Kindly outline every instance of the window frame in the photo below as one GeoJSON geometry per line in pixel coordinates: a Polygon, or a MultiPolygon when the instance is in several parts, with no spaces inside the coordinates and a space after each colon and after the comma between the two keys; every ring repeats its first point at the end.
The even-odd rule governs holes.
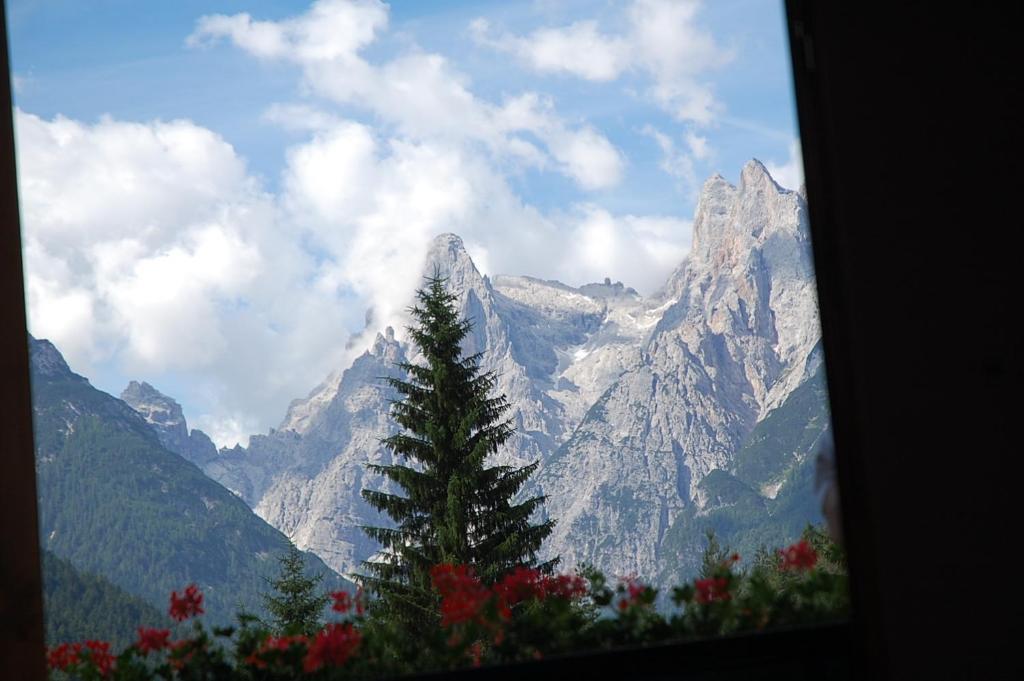
{"type": "MultiPolygon", "coordinates": [[[[932,408],[942,403],[920,362],[908,362],[910,389],[885,391],[893,379],[873,366],[884,346],[873,323],[899,319],[891,310],[879,313],[901,272],[899,258],[872,253],[868,241],[886,233],[896,254],[911,254],[923,228],[958,227],[959,211],[973,209],[978,219],[996,222],[1018,212],[1019,146],[1019,112],[1012,104],[1021,92],[1014,48],[1024,12],[1018,2],[963,8],[891,3],[880,9],[864,4],[785,0],[809,211],[853,608],[850,622],[665,645],[587,653],[507,667],[423,675],[419,678],[562,678],[616,674],[627,678],[857,678],[899,676],[997,678],[990,672],[1010,648],[1016,610],[1000,603],[948,596],[977,579],[979,566],[995,571],[1005,563],[1006,512],[1020,492],[1003,467],[967,472],[927,468],[949,443],[966,441],[968,424],[938,423],[918,415],[900,431],[882,423],[905,392],[932,408]],[[942,170],[943,184],[925,176],[903,176],[905,196],[885,186],[876,190],[897,216],[879,215],[875,225],[857,221],[871,183],[861,177],[875,160],[889,178],[913,151],[915,169],[942,170]],[[986,490],[964,492],[972,513],[942,516],[950,532],[970,535],[969,552],[928,524],[952,487],[966,477],[986,490]],[[973,134],[987,146],[961,147],[951,156],[928,140],[942,135],[953,121],[973,125],[973,134]],[[949,79],[981,83],[982,103],[949,101],[946,108],[936,106],[949,79]],[[914,545],[936,561],[928,578],[896,551],[907,542],[907,527],[923,535],[914,545]],[[962,46],[943,74],[931,62],[952,37],[962,46]],[[907,481],[924,483],[909,496],[899,485],[907,481]],[[930,199],[935,205],[911,205],[907,196],[930,199]],[[957,183],[966,188],[962,197],[943,190],[957,183]],[[940,602],[947,620],[928,618],[940,602]],[[967,161],[986,163],[984,178],[967,161]],[[983,190],[989,203],[970,202],[983,190]]],[[[15,162],[7,30],[0,38],[0,65],[5,83],[0,108],[0,333],[0,450],[6,458],[0,486],[0,665],[11,679],[45,679],[43,625],[25,300],[15,162]]],[[[984,450],[1019,451],[1008,424],[1020,424],[1013,401],[994,391],[1022,383],[1020,338],[1006,330],[1013,319],[995,320],[985,338],[957,339],[983,361],[949,377],[949,388],[971,396],[960,404],[973,418],[983,406],[989,421],[1007,426],[971,434],[984,450]]],[[[931,244],[929,254],[960,257],[960,270],[976,273],[955,303],[997,307],[1020,276],[1014,254],[967,232],[955,248],[931,244]]],[[[898,330],[917,336],[928,322],[921,316],[901,320],[898,330]]],[[[955,349],[952,341],[936,339],[933,347],[917,349],[933,358],[955,349]]],[[[924,275],[944,276],[946,262],[921,265],[924,275]]],[[[943,301],[918,300],[924,313],[940,313],[943,301]]],[[[914,284],[899,279],[900,296],[912,296],[914,284]]],[[[912,340],[899,337],[892,342],[913,349],[912,340]]],[[[0,22],[6,29],[6,10],[0,2],[0,22]]]]}

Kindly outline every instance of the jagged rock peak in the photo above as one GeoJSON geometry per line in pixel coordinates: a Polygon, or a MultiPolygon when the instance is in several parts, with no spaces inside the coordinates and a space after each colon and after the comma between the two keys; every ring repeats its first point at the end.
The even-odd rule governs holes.
{"type": "Polygon", "coordinates": [[[387,326],[383,334],[378,332],[370,351],[372,355],[385,360],[392,360],[396,354],[398,347],[393,327],[387,326]]]}
{"type": "Polygon", "coordinates": [[[163,422],[172,421],[184,421],[182,407],[177,401],[161,392],[145,381],[140,382],[132,380],[121,393],[120,398],[142,414],[150,421],[159,420],[163,422]],[[154,418],[157,412],[166,414],[159,419],[154,418]]]}
{"type": "Polygon", "coordinates": [[[175,405],[180,407],[177,402],[157,389],[147,382],[131,380],[122,392],[121,399],[127,402],[138,401],[138,402],[147,401],[161,402],[175,405]]]}
{"type": "Polygon", "coordinates": [[[700,196],[694,221],[692,254],[696,260],[704,262],[721,262],[726,252],[737,254],[750,250],[753,240],[766,238],[772,230],[783,228],[791,222],[785,217],[794,211],[793,202],[801,200],[799,195],[779,186],[762,163],[755,158],[744,164],[738,185],[733,185],[718,173],[705,182],[700,196]]]}
{"type": "Polygon", "coordinates": [[[131,381],[121,394],[121,399],[139,414],[155,431],[160,441],[167,449],[180,455],[198,465],[202,465],[218,455],[216,447],[207,435],[198,429],[190,430],[181,406],[177,401],[161,392],[147,382],[131,381]]]}
{"type": "Polygon", "coordinates": [[[768,181],[778,189],[781,189],[771,176],[768,170],[760,160],[753,158],[744,165],[740,175],[740,188],[753,187],[768,181]]]}
{"type": "MultiPolygon", "coordinates": [[[[176,401],[158,390],[148,383],[132,380],[122,392],[120,398],[146,419],[145,420],[159,429],[175,431],[173,439],[181,439],[183,443],[188,437],[187,426],[181,405],[176,401]]],[[[177,451],[185,445],[172,447],[172,451],[177,451]]]]}
{"type": "Polygon", "coordinates": [[[30,362],[35,371],[44,376],[58,376],[72,374],[70,368],[61,354],[50,341],[43,339],[37,339],[29,335],[30,362]]]}
{"type": "Polygon", "coordinates": [[[475,268],[462,240],[458,235],[451,233],[444,233],[437,236],[430,242],[427,253],[425,274],[432,275],[432,268],[436,263],[442,270],[442,274],[447,270],[469,267],[475,268]]]}
{"type": "Polygon", "coordinates": [[[491,283],[481,275],[468,253],[461,237],[452,233],[444,233],[437,236],[432,240],[428,249],[423,270],[423,277],[430,277],[437,274],[448,279],[448,289],[463,292],[474,288],[479,292],[490,291],[491,283]]]}

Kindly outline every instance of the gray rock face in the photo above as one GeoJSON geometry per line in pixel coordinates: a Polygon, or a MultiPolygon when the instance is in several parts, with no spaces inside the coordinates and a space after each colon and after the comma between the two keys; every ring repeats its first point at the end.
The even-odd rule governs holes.
{"type": "Polygon", "coordinates": [[[804,201],[795,193],[779,189],[759,162],[746,164],[736,188],[717,175],[705,183],[695,221],[693,247],[686,264],[676,273],[678,297],[667,309],[640,351],[641,361],[621,375],[588,412],[587,417],[537,476],[538,487],[549,496],[546,511],[560,522],[546,548],[571,565],[586,560],[616,573],[658,574],[666,561],[679,561],[679,556],[663,555],[659,548],[670,524],[688,506],[700,509],[709,501],[700,494],[699,483],[713,471],[730,469],[732,458],[754,426],[810,375],[820,361],[813,351],[820,335],[804,201]]]}
{"type": "MultiPolygon", "coordinates": [[[[778,187],[759,162],[746,164],[737,187],[716,176],[706,181],[695,218],[693,250],[657,294],[646,300],[622,283],[606,281],[578,287],[526,277],[480,275],[457,235],[441,235],[431,244],[423,272],[445,275],[464,315],[476,323],[463,349],[483,353],[483,369],[498,372],[498,388],[512,402],[517,433],[495,460],[520,465],[540,459],[540,468],[524,494],[548,494],[545,512],[559,521],[545,549],[569,567],[585,560],[614,573],[660,574],[665,563],[678,559],[663,547],[666,530],[680,512],[699,513],[708,501],[699,484],[712,472],[730,470],[735,454],[757,423],[817,369],[820,359],[814,349],[820,335],[803,196],[778,187]]],[[[387,329],[349,368],[332,374],[305,399],[293,402],[279,430],[253,437],[249,447],[223,451],[203,469],[242,497],[266,520],[340,572],[352,572],[377,549],[358,528],[385,522],[358,494],[363,487],[388,489],[381,479],[366,472],[365,463],[390,463],[390,455],[378,442],[395,430],[388,417],[388,400],[395,397],[379,377],[399,374],[395,361],[417,361],[416,352],[387,329]]]]}
{"type": "Polygon", "coordinates": [[[211,462],[217,455],[217,448],[206,434],[197,429],[190,432],[180,404],[162,393],[146,382],[131,381],[121,394],[120,398],[142,416],[157,434],[162,445],[171,451],[202,467],[211,462]]]}

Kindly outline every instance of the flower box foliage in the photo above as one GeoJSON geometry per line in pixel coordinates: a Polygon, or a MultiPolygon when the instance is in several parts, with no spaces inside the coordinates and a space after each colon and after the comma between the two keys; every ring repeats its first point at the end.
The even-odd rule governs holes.
{"type": "Polygon", "coordinates": [[[191,680],[379,679],[411,673],[534,660],[574,652],[602,650],[833,621],[844,617],[849,607],[847,580],[840,551],[819,528],[808,527],[800,541],[779,551],[762,551],[747,561],[709,541],[701,575],[669,591],[670,604],[663,604],[658,590],[633,575],[611,579],[590,567],[571,574],[550,574],[528,566],[515,568],[488,586],[466,565],[440,564],[431,569],[431,582],[440,602],[436,622],[411,641],[404,629],[394,629],[386,618],[374,618],[363,593],[332,592],[333,617],[311,634],[276,632],[252,616],[241,615],[236,627],[206,629],[201,620],[203,595],[193,584],[170,596],[169,616],[176,621],[191,621],[191,631],[177,639],[170,628],[139,627],[137,641],[117,652],[105,641],[66,642],[48,650],[51,679],[112,680],[118,681],[191,680]]]}

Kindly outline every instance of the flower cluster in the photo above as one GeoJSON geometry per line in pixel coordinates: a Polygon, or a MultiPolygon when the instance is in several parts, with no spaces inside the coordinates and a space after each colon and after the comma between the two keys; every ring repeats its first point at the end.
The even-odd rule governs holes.
{"type": "Polygon", "coordinates": [[[170,603],[169,614],[174,620],[179,622],[194,616],[202,615],[204,611],[202,607],[203,595],[195,584],[190,584],[184,591],[183,595],[179,597],[176,591],[172,592],[170,599],[170,603]]]}
{"type": "Polygon", "coordinates": [[[69,671],[80,665],[91,665],[102,679],[108,677],[115,668],[116,664],[116,658],[110,651],[110,642],[89,640],[82,643],[63,643],[51,649],[48,654],[47,662],[50,670],[69,671]]]}
{"type": "MultiPolygon", "coordinates": [[[[520,565],[492,584],[484,583],[468,565],[436,565],[430,576],[439,597],[439,628],[425,627],[412,653],[407,641],[392,642],[390,630],[372,621],[362,630],[365,605],[363,593],[332,592],[332,610],[343,616],[312,634],[270,635],[255,618],[240,617],[241,627],[206,629],[197,621],[183,640],[172,640],[172,629],[138,627],[136,640],[116,656],[108,642],[94,640],[61,644],[48,650],[48,667],[69,677],[92,681],[132,681],[213,678],[236,681],[258,678],[357,678],[391,677],[409,672],[522,661],[613,645],[637,645],[832,620],[848,611],[849,591],[841,555],[823,533],[807,529],[803,539],[777,552],[761,551],[747,567],[739,569],[739,555],[716,548],[705,554],[703,575],[672,590],[672,600],[679,609],[670,615],[655,607],[658,591],[634,576],[622,577],[612,586],[600,571],[584,566],[580,575],[551,575],[520,565]],[[391,653],[403,650],[401,659],[391,653]]],[[[203,595],[194,584],[171,594],[169,614],[177,622],[203,614],[203,595]]]]}
{"type": "Polygon", "coordinates": [[[337,591],[330,594],[333,601],[332,610],[342,614],[346,614],[353,610],[357,616],[363,616],[365,612],[365,602],[362,587],[357,592],[354,598],[346,591],[337,591]]]}
{"type": "Polygon", "coordinates": [[[116,658],[110,651],[111,646],[109,642],[101,641],[86,641],[85,645],[89,655],[89,659],[99,673],[101,677],[107,677],[113,670],[116,662],[116,658]]]}
{"type": "Polygon", "coordinates": [[[726,601],[731,599],[731,595],[729,591],[729,579],[725,577],[713,577],[711,578],[699,579],[694,582],[696,603],[706,604],[718,601],[726,601]]]}
{"type": "Polygon", "coordinates": [[[617,591],[620,595],[617,603],[618,611],[625,612],[636,606],[644,605],[653,600],[653,590],[648,586],[640,582],[635,575],[627,575],[619,578],[619,586],[617,591]]]}
{"type": "Polygon", "coordinates": [[[304,662],[304,671],[308,673],[316,671],[327,665],[342,666],[358,649],[362,640],[362,635],[350,622],[328,624],[325,628],[318,632],[310,646],[304,662]]]}
{"type": "Polygon", "coordinates": [[[465,565],[440,564],[434,567],[431,572],[432,584],[441,596],[441,624],[445,627],[468,622],[478,618],[481,612],[492,596],[491,592],[477,579],[472,568],[465,565]]]}
{"type": "Polygon", "coordinates": [[[298,647],[305,651],[309,642],[308,636],[300,635],[277,637],[273,636],[267,637],[260,645],[258,649],[246,658],[246,663],[260,669],[264,669],[283,653],[290,651],[294,647],[298,647]]]}
{"type": "Polygon", "coordinates": [[[577,575],[546,575],[536,569],[519,566],[492,587],[492,593],[497,600],[499,612],[506,620],[511,614],[511,607],[523,601],[534,600],[542,601],[551,598],[571,600],[581,597],[587,593],[586,581],[577,575]]]}
{"type": "Polygon", "coordinates": [[[481,583],[470,566],[442,564],[434,567],[431,573],[432,583],[441,596],[442,626],[447,627],[472,621],[481,621],[481,614],[488,605],[494,605],[499,616],[506,620],[510,618],[512,607],[522,602],[530,600],[543,601],[550,598],[572,600],[587,594],[586,581],[576,575],[546,575],[535,569],[522,566],[517,567],[489,589],[481,583]]]}
{"type": "Polygon", "coordinates": [[[50,649],[47,658],[48,667],[53,670],[65,671],[80,662],[80,657],[83,648],[83,644],[75,642],[76,643],[62,643],[50,649]]]}
{"type": "Polygon", "coordinates": [[[781,568],[785,570],[810,570],[816,565],[818,558],[817,552],[805,539],[801,539],[800,541],[786,548],[779,551],[781,559],[781,568]]]}
{"type": "Polygon", "coordinates": [[[158,652],[170,647],[169,637],[171,632],[167,629],[162,629],[138,627],[138,640],[134,646],[144,655],[148,655],[151,652],[158,652]]]}

